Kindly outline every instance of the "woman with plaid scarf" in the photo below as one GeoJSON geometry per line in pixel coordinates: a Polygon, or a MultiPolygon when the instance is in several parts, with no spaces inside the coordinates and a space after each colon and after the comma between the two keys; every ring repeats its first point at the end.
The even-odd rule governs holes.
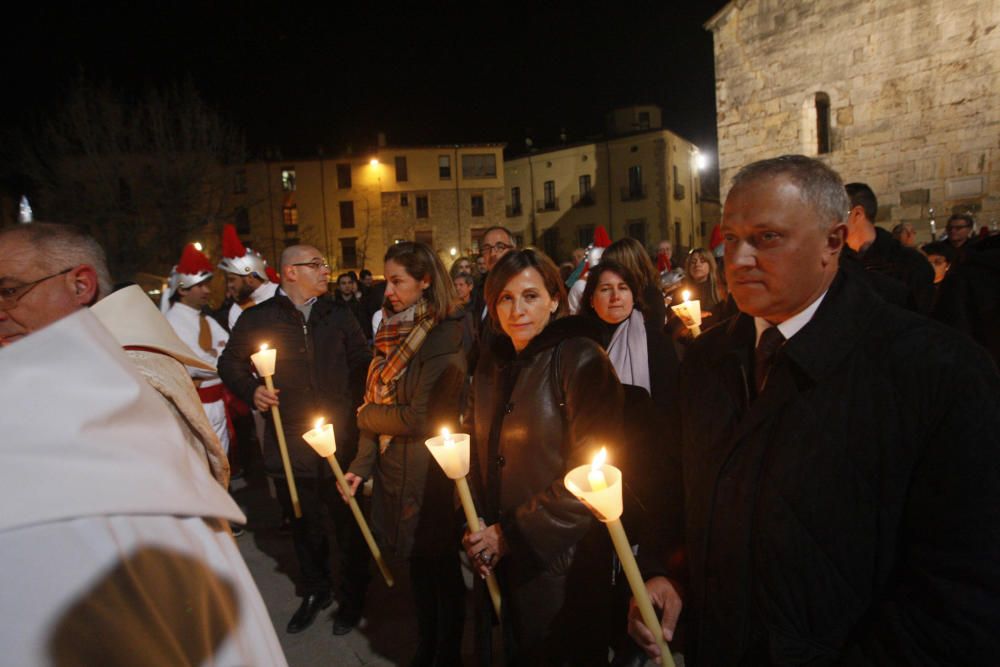
{"type": "Polygon", "coordinates": [[[452,483],[432,460],[424,441],[445,426],[456,430],[461,407],[461,394],[467,369],[462,343],[462,322],[454,286],[442,262],[430,248],[422,243],[405,242],[392,245],[385,257],[386,286],[383,319],[374,339],[374,357],[369,368],[364,403],[358,411],[358,425],[361,432],[358,453],[347,474],[353,493],[363,479],[374,477],[372,512],[373,529],[384,552],[409,561],[420,643],[412,665],[459,665],[463,620],[464,590],[458,556],[452,483]]]}

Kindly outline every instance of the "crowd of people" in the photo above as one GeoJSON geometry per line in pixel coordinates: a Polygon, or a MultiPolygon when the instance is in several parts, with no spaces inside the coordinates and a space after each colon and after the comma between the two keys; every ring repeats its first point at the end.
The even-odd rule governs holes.
{"type": "MultiPolygon", "coordinates": [[[[299,605],[284,630],[303,633],[336,599],[333,633],[349,634],[364,615],[372,558],[345,501],[370,482],[369,522],[382,553],[407,567],[420,641],[411,665],[460,665],[463,633],[472,633],[477,665],[624,665],[663,660],[655,635],[661,635],[691,665],[826,664],[993,664],[1000,653],[1000,580],[995,563],[1000,552],[1000,236],[975,233],[971,215],[952,215],[943,238],[916,249],[912,225],[889,232],[877,226],[877,195],[864,183],[847,183],[819,160],[787,155],[744,166],[732,183],[714,246],[677,253],[666,240],[652,254],[637,240],[599,238],[566,269],[501,226],[485,230],[476,257],[458,257],[448,268],[432,247],[412,241],[391,245],[377,282],[370,271],[333,276],[321,251],[305,244],[284,249],[275,272],[228,227],[219,268],[226,274],[227,300],[214,314],[207,308],[214,266],[195,246],[185,247],[162,298],[162,316],[135,285],[112,293],[101,248],[73,226],[39,223],[0,230],[0,346],[0,368],[29,385],[5,388],[66,399],[46,417],[46,432],[81,447],[105,442],[94,481],[166,470],[167,486],[137,489],[133,508],[125,481],[114,503],[83,502],[94,486],[78,478],[38,511],[0,531],[0,585],[19,591],[41,574],[31,563],[55,530],[65,560],[91,542],[105,545],[68,585],[93,597],[69,626],[61,599],[72,591],[49,588],[28,619],[50,635],[19,622],[0,631],[3,646],[16,646],[26,665],[44,651],[95,651],[85,618],[108,628],[154,618],[137,651],[212,664],[284,664],[273,628],[231,537],[246,520],[227,493],[234,450],[257,446],[295,546],[299,605]],[[591,461],[602,447],[625,481],[623,519],[662,626],[645,626],[603,525],[563,482],[568,471],[591,461]],[[472,435],[470,482],[480,524],[469,525],[458,507],[454,486],[423,444],[443,428],[472,435]],[[332,423],[346,488],[301,436],[321,416],[332,423]],[[129,546],[162,548],[142,559],[122,550],[123,572],[87,591],[99,570],[116,564],[112,545],[125,533],[129,546]],[[272,390],[250,358],[264,342],[281,351],[272,390]],[[121,470],[110,445],[133,439],[161,452],[145,465],[122,453],[121,470]],[[701,304],[702,328],[695,332],[671,311],[682,295],[701,304]],[[498,616],[487,593],[488,576],[499,584],[502,606],[498,616]],[[194,618],[176,610],[198,588],[194,618]],[[463,582],[463,563],[477,575],[470,593],[463,582]],[[326,512],[336,529],[333,568],[326,512]],[[80,354],[79,369],[65,360],[67,348],[80,354]]],[[[3,448],[14,459],[45,438],[31,431],[31,401],[9,399],[25,411],[3,448]]],[[[7,508],[25,508],[35,496],[21,477],[0,486],[7,508]]]]}

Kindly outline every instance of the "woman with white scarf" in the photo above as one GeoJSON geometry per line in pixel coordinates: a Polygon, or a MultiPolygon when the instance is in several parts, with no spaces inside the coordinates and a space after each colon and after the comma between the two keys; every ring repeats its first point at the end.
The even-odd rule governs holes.
{"type": "Polygon", "coordinates": [[[583,296],[581,314],[598,319],[605,328],[605,349],[622,384],[643,388],[659,408],[666,408],[672,404],[678,364],[674,347],[655,321],[647,320],[644,314],[646,307],[634,276],[626,267],[607,258],[591,270],[583,296]]]}
{"type": "MultiPolygon", "coordinates": [[[[616,463],[623,471],[623,478],[631,481],[624,496],[626,524],[629,537],[637,543],[639,555],[662,553],[663,525],[657,520],[680,505],[682,499],[678,488],[664,489],[662,482],[669,468],[679,465],[679,442],[671,431],[668,416],[675,410],[678,361],[673,343],[664,333],[658,316],[646,317],[649,312],[634,274],[626,266],[604,256],[601,263],[591,270],[583,296],[581,315],[597,320],[604,328],[603,344],[624,390],[625,459],[616,463]]],[[[640,658],[640,653],[622,631],[614,641],[616,664],[629,664],[628,657],[640,658]]],[[[619,603],[625,608],[629,593],[619,577],[619,603]]]]}
{"type": "Polygon", "coordinates": [[[372,527],[381,547],[388,555],[408,560],[418,624],[419,644],[411,665],[448,665],[459,664],[465,591],[461,576],[453,500],[454,485],[433,460],[423,441],[445,426],[458,431],[462,387],[466,377],[466,359],[462,344],[463,327],[454,286],[440,259],[427,245],[405,241],[391,246],[385,257],[386,284],[383,317],[374,338],[374,356],[369,368],[364,402],[357,414],[360,436],[358,453],[346,475],[354,493],[362,480],[373,477],[372,527]]]}

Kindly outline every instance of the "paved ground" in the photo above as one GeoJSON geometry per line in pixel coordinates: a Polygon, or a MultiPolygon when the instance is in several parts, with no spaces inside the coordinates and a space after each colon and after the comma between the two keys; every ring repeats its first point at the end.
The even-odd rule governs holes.
{"type": "MultiPolygon", "coordinates": [[[[293,667],[318,666],[344,667],[406,665],[416,648],[416,628],[405,563],[389,563],[396,581],[395,588],[388,588],[374,567],[362,624],[349,634],[339,637],[332,635],[332,617],[336,604],[320,614],[312,626],[301,633],[292,635],[285,632],[285,627],[301,600],[295,596],[293,579],[298,570],[290,536],[279,533],[280,511],[277,502],[269,497],[266,479],[256,470],[245,478],[233,483],[233,495],[248,515],[249,523],[245,534],[236,540],[266,603],[289,664],[293,667]]],[[[475,663],[469,656],[471,648],[467,647],[466,664],[475,663]]]]}

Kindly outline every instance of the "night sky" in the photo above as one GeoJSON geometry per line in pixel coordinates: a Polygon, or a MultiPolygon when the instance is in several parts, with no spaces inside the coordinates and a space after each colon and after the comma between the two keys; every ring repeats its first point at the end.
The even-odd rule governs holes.
{"type": "Polygon", "coordinates": [[[371,146],[378,130],[386,131],[391,145],[503,141],[519,152],[530,135],[537,147],[555,144],[563,127],[571,141],[602,132],[604,114],[615,106],[652,102],[664,107],[664,125],[714,153],[715,117],[711,35],[701,25],[725,4],[723,0],[688,3],[660,2],[641,8],[628,3],[550,3],[542,7],[499,2],[460,8],[422,3],[394,9],[388,3],[366,3],[344,11],[346,3],[332,2],[319,9],[307,3],[268,4],[204,2],[188,10],[183,3],[101,3],[76,3],[74,7],[55,10],[30,2],[5,17],[3,47],[6,56],[0,74],[6,103],[0,107],[2,129],[20,132],[55,109],[79,71],[129,92],[190,77],[204,97],[245,133],[251,153],[279,147],[285,157],[310,156],[322,145],[328,154],[371,146]]]}

